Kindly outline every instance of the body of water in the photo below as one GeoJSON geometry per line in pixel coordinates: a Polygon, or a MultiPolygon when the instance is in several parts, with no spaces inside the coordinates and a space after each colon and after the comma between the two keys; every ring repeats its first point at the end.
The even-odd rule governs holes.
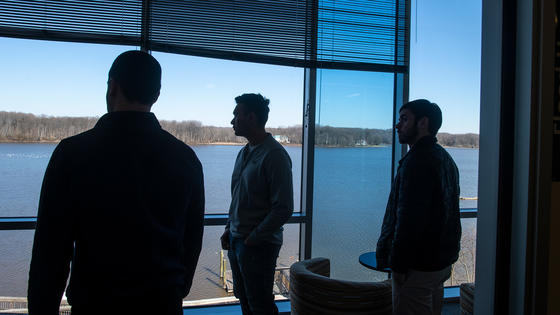
{"type": "MultiPolygon", "coordinates": [[[[333,277],[354,280],[375,280],[385,277],[362,267],[357,262],[360,253],[373,250],[378,237],[390,188],[391,174],[391,147],[365,147],[361,148],[317,148],[315,152],[313,236],[312,240],[313,256],[323,256],[331,259],[333,277]]],[[[36,216],[42,178],[55,144],[11,144],[0,144],[0,217],[27,216],[36,216]]],[[[236,156],[241,146],[206,145],[193,147],[203,165],[205,178],[206,202],[206,213],[227,213],[230,201],[230,178],[236,156]]],[[[28,271],[33,235],[33,230],[25,231],[0,231],[0,296],[26,296],[28,271]]],[[[219,282],[219,237],[223,230],[222,226],[207,226],[205,231],[202,251],[189,300],[227,296],[219,282]]],[[[447,148],[459,167],[461,179],[461,195],[467,197],[477,197],[478,159],[478,149],[447,148]]],[[[279,266],[289,266],[299,258],[299,224],[290,224],[285,227],[284,242],[279,259],[279,266]]],[[[294,204],[298,212],[300,203],[301,165],[301,146],[286,146],[293,163],[294,191],[294,204]]],[[[476,201],[461,201],[461,207],[476,207],[476,201]]]]}

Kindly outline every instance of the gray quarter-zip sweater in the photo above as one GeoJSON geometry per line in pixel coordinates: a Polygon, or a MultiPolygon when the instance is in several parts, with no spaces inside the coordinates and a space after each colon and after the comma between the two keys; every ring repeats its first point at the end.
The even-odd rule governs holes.
{"type": "Polygon", "coordinates": [[[233,237],[240,238],[250,238],[254,243],[268,242],[276,244],[282,244],[282,226],[288,221],[293,211],[293,188],[291,166],[291,159],[286,151],[269,133],[263,142],[251,148],[248,143],[238,154],[232,176],[231,189],[232,199],[229,211],[229,220],[225,227],[231,231],[233,237]]]}

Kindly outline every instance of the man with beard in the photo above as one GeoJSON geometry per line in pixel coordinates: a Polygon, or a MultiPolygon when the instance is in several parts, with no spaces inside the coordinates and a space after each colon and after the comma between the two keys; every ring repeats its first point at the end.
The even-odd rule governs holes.
{"type": "Polygon", "coordinates": [[[446,150],[437,143],[436,135],[442,123],[442,113],[437,105],[426,100],[420,99],[408,103],[402,106],[399,113],[399,121],[396,127],[400,144],[409,144],[410,150],[400,161],[390,194],[376,251],[378,267],[391,267],[393,274],[393,314],[441,314],[443,291],[443,283],[451,276],[451,265],[457,260],[460,247],[461,229],[459,207],[459,176],[457,168],[453,160],[446,150]]]}
{"type": "Polygon", "coordinates": [[[238,154],[232,175],[231,190],[232,197],[229,213],[229,219],[221,238],[222,248],[228,250],[228,257],[231,265],[235,296],[240,300],[243,315],[271,315],[279,313],[272,294],[276,262],[282,242],[282,227],[291,216],[293,209],[293,194],[291,160],[285,149],[265,129],[269,111],[269,100],[258,94],[244,94],[235,98],[237,105],[234,110],[234,117],[231,123],[237,136],[245,137],[249,142],[238,154]]]}

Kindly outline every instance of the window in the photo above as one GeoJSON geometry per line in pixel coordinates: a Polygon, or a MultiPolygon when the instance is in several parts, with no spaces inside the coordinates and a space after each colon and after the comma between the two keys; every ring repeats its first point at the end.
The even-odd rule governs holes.
{"type": "MultiPolygon", "coordinates": [[[[402,102],[407,86],[405,75],[408,71],[408,23],[407,0],[360,1],[306,1],[294,0],[272,1],[239,1],[232,7],[222,1],[166,1],[148,2],[129,0],[98,10],[97,4],[79,0],[71,13],[84,17],[74,24],[56,0],[33,4],[17,1],[1,5],[0,36],[133,45],[141,45],[159,60],[164,70],[161,95],[153,110],[164,128],[193,147],[204,167],[207,202],[204,246],[189,301],[228,296],[220,285],[220,248],[218,242],[229,207],[230,178],[235,158],[245,140],[234,136],[230,125],[235,96],[248,92],[259,92],[271,100],[267,129],[284,144],[292,160],[294,180],[294,202],[296,213],[285,229],[285,241],[279,259],[279,269],[285,268],[298,259],[322,255],[331,258],[333,277],[345,279],[381,279],[385,277],[358,265],[358,255],[375,247],[389,191],[396,153],[401,151],[394,144],[393,126],[395,110],[402,102]],[[312,235],[300,235],[300,222],[314,226],[312,235]],[[95,23],[101,13],[112,20],[105,28],[95,23]],[[310,147],[302,148],[302,141],[313,129],[310,147]],[[302,167],[303,157],[308,158],[309,148],[313,158],[302,167]],[[316,119],[307,120],[309,112],[316,112],[316,119]],[[302,184],[313,184],[314,190],[308,191],[302,184]],[[310,204],[314,206],[309,213],[301,210],[310,204]],[[229,17],[233,16],[239,23],[228,23],[229,17]],[[299,253],[301,243],[305,243],[305,253],[299,253]],[[305,201],[300,196],[301,186],[305,191],[305,201]],[[40,9],[43,14],[40,18],[35,15],[40,9]],[[128,14],[116,15],[124,9],[128,14]]],[[[57,134],[48,117],[30,117],[0,121],[0,135],[14,133],[10,126],[22,127],[25,120],[39,121],[41,128],[29,128],[8,141],[29,139],[54,141],[90,128],[104,112],[107,71],[115,56],[131,47],[34,41],[0,38],[4,47],[1,66],[11,76],[0,76],[0,83],[10,88],[0,103],[0,110],[70,117],[57,120],[65,131],[57,134]]],[[[0,216],[34,216],[43,172],[55,144],[0,144],[0,169],[8,181],[0,190],[0,216]]],[[[21,260],[21,274],[26,275],[29,261],[28,255],[21,260]]],[[[19,282],[23,293],[26,283],[19,282]]]]}
{"type": "MultiPolygon", "coordinates": [[[[115,57],[131,47],[51,42],[0,38],[3,46],[1,66],[13,75],[0,77],[6,93],[0,104],[0,140],[13,142],[0,144],[0,217],[36,217],[42,179],[49,160],[58,140],[76,134],[92,127],[100,116],[106,112],[105,97],[108,70],[115,57]]],[[[206,214],[227,214],[229,208],[231,175],[237,154],[247,140],[235,136],[230,123],[235,105],[235,97],[244,93],[261,93],[272,101],[267,129],[283,143],[292,160],[295,209],[299,212],[301,172],[301,139],[303,68],[257,64],[153,52],[163,68],[162,93],[152,109],[165,129],[190,144],[201,161],[205,173],[206,214]]],[[[0,266],[0,296],[25,297],[27,293],[27,281],[33,236],[33,230],[4,231],[0,251],[5,259],[0,266]]],[[[204,242],[191,293],[186,299],[190,301],[233,296],[220,285],[219,254],[221,250],[219,240],[224,226],[205,227],[204,242]]],[[[278,276],[287,279],[287,268],[299,258],[299,224],[290,224],[285,227],[284,242],[278,262],[278,276]]]]}
{"type": "Polygon", "coordinates": [[[391,183],[393,99],[393,74],[356,71],[334,70],[319,70],[318,75],[317,91],[318,99],[315,133],[315,149],[312,252],[314,257],[328,257],[331,261],[331,273],[334,278],[350,280],[379,279],[386,278],[386,274],[376,273],[361,266],[358,261],[359,254],[374,250],[380,232],[391,183]]]}
{"type": "MultiPolygon", "coordinates": [[[[259,93],[270,99],[270,111],[266,129],[274,135],[285,147],[292,160],[292,168],[294,188],[294,207],[297,212],[300,204],[301,163],[301,127],[302,107],[301,100],[303,85],[303,69],[291,67],[258,64],[187,56],[154,52],[153,56],[161,63],[163,72],[161,96],[152,111],[161,119],[167,117],[171,119],[161,123],[163,127],[191,145],[201,162],[204,170],[206,202],[206,215],[228,214],[231,197],[231,176],[237,155],[246,142],[245,138],[235,137],[231,124],[235,102],[234,98],[244,93],[259,93]]],[[[206,226],[204,237],[203,248],[193,283],[193,288],[187,299],[191,301],[223,297],[222,301],[231,301],[232,292],[227,292],[223,287],[219,266],[221,247],[219,239],[224,230],[222,226],[206,226]]],[[[288,278],[286,268],[299,259],[299,226],[295,224],[285,225],[283,246],[279,257],[277,276],[288,278]]],[[[230,265],[226,261],[225,270],[231,282],[230,265]]],[[[287,293],[277,286],[277,294],[287,293]]],[[[227,251],[223,251],[225,262],[227,259],[227,251]]]]}
{"type": "Polygon", "coordinates": [[[438,135],[438,140],[452,156],[459,170],[461,195],[460,206],[463,212],[462,225],[463,230],[459,260],[454,266],[452,278],[447,281],[446,285],[457,285],[463,282],[474,282],[476,242],[476,218],[467,218],[466,216],[476,216],[478,204],[478,144],[480,101],[481,16],[481,1],[464,2],[459,6],[451,2],[430,2],[412,1],[410,71],[410,100],[424,98],[436,103],[440,106],[443,116],[443,123],[438,135]]]}
{"type": "Polygon", "coordinates": [[[294,188],[294,205],[298,210],[300,202],[301,162],[301,131],[303,76],[303,70],[299,68],[204,58],[154,52],[153,56],[160,62],[163,71],[161,96],[152,110],[160,120],[168,120],[162,126],[193,147],[203,165],[205,180],[207,214],[227,214],[229,210],[231,175],[237,154],[246,141],[243,137],[235,137],[231,123],[235,102],[234,98],[244,93],[260,93],[271,100],[269,118],[266,128],[283,143],[292,159],[294,188]]]}

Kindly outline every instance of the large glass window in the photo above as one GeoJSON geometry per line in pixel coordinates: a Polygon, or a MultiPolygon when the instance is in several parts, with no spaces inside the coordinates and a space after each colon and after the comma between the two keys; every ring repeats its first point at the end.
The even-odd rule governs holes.
{"type": "Polygon", "coordinates": [[[317,84],[317,110],[316,114],[314,182],[312,255],[326,257],[331,260],[331,275],[335,278],[351,280],[378,279],[386,278],[385,274],[377,273],[362,267],[357,260],[360,254],[374,250],[380,231],[391,182],[392,149],[393,91],[394,74],[390,73],[381,73],[333,70],[319,70],[317,84]]]}
{"type": "MultiPolygon", "coordinates": [[[[303,78],[303,69],[298,68],[266,65],[153,52],[153,56],[161,63],[163,72],[161,96],[152,111],[161,119],[166,120],[161,126],[193,147],[203,166],[205,182],[206,206],[206,214],[228,214],[231,197],[231,176],[237,155],[247,139],[235,136],[231,124],[235,102],[234,98],[244,93],[259,93],[270,99],[270,111],[266,129],[282,143],[292,159],[292,168],[294,188],[294,206],[299,212],[301,173],[301,133],[303,78]]],[[[223,227],[206,226],[203,247],[192,288],[187,300],[192,301],[218,298],[215,303],[232,301],[231,282],[230,264],[227,260],[227,251],[221,251],[219,239],[223,231],[223,227]],[[224,271],[229,285],[224,289],[224,279],[219,276],[224,271]],[[224,270],[220,269],[220,252],[224,255],[224,270]]],[[[292,224],[285,227],[284,242],[278,261],[278,284],[282,283],[281,278],[288,279],[287,267],[299,259],[299,225],[292,224]]],[[[287,294],[286,290],[277,285],[275,289],[278,294],[287,294]]]]}
{"type": "MultiPolygon", "coordinates": [[[[0,84],[6,88],[0,106],[0,217],[36,216],[42,179],[50,157],[59,140],[89,129],[106,110],[105,96],[108,69],[118,53],[135,48],[119,46],[67,43],[0,38],[0,44],[5,48],[0,53],[0,67],[11,75],[0,75],[0,84]]],[[[303,69],[158,53],[153,53],[162,66],[163,75],[161,96],[152,109],[164,128],[191,146],[202,162],[205,176],[206,214],[227,214],[230,201],[230,181],[235,159],[245,140],[234,135],[230,122],[235,104],[234,98],[244,93],[260,93],[271,100],[267,128],[285,147],[291,158],[294,186],[294,206],[299,212],[301,172],[301,141],[303,69]]],[[[0,248],[3,259],[0,264],[0,296],[22,298],[26,296],[33,230],[4,231],[0,248]]],[[[191,301],[215,298],[231,298],[232,294],[220,285],[219,255],[220,251],[219,239],[224,226],[206,226],[203,247],[191,292],[187,299],[191,301]]],[[[287,279],[287,268],[299,258],[299,224],[290,224],[285,227],[284,242],[278,262],[278,284],[287,279]]],[[[276,293],[286,294],[286,288],[279,285],[276,293]]]]}
{"type": "Polygon", "coordinates": [[[152,111],[161,119],[169,121],[161,125],[166,129],[193,147],[202,163],[205,177],[206,201],[206,214],[228,213],[230,199],[230,180],[237,154],[246,141],[243,137],[235,137],[231,124],[235,102],[234,98],[244,93],[259,93],[270,99],[270,113],[266,127],[286,148],[292,159],[294,182],[294,206],[299,210],[300,198],[301,166],[301,135],[303,76],[303,69],[187,56],[154,52],[153,56],[161,63],[163,72],[161,96],[152,111]]]}
{"type": "MultiPolygon", "coordinates": [[[[440,106],[443,116],[443,123],[438,135],[438,140],[452,156],[459,169],[461,194],[460,209],[476,210],[478,203],[478,160],[480,97],[481,23],[482,1],[463,2],[459,5],[454,1],[440,1],[430,2],[412,1],[410,52],[410,99],[426,98],[440,106]]],[[[461,283],[474,281],[476,242],[476,218],[462,218],[463,230],[459,260],[454,264],[452,276],[445,285],[457,285],[461,283]]]]}
{"type": "MultiPolygon", "coordinates": [[[[202,162],[205,174],[206,214],[221,225],[226,215],[230,201],[230,179],[236,155],[247,140],[235,136],[230,124],[236,96],[246,93],[260,93],[271,100],[267,130],[284,145],[292,160],[295,212],[300,210],[301,174],[314,173],[313,218],[311,223],[305,216],[296,219],[312,225],[312,257],[323,256],[330,258],[332,277],[349,280],[382,279],[387,275],[373,272],[358,264],[358,255],[375,249],[390,188],[393,157],[393,110],[407,88],[399,78],[398,89],[394,92],[395,73],[317,69],[316,95],[305,96],[316,101],[315,139],[313,173],[302,168],[302,140],[304,69],[298,68],[152,52],[162,65],[163,73],[161,96],[152,109],[165,129],[192,147],[202,162]]],[[[104,112],[107,72],[115,56],[131,47],[0,38],[0,65],[5,75],[0,75],[0,84],[5,87],[0,104],[0,143],[0,157],[0,217],[35,216],[43,174],[54,148],[59,140],[91,128],[104,112]]],[[[298,26],[307,25],[304,39],[323,66],[346,67],[353,69],[377,69],[406,72],[406,1],[387,1],[373,5],[367,1],[349,2],[319,1],[316,21],[305,21],[308,15],[296,16],[298,26]],[[316,29],[309,22],[317,22],[317,33],[307,37],[307,31],[316,29]],[[314,38],[316,43],[307,42],[314,38]]],[[[205,226],[204,244],[189,301],[218,298],[231,299],[231,293],[224,289],[221,273],[227,278],[228,262],[223,269],[219,239],[223,226],[205,226]]],[[[9,243],[0,243],[0,252],[8,258],[0,264],[0,273],[10,275],[0,278],[1,295],[25,296],[33,231],[10,231],[9,243]]],[[[299,223],[285,226],[284,242],[278,262],[279,274],[275,293],[286,294],[286,269],[300,258],[299,223]]],[[[170,50],[205,55],[227,57],[227,52],[204,54],[190,46],[181,48],[179,43],[170,50]]],[[[292,64],[285,59],[263,58],[249,54],[240,58],[286,64],[292,64]]],[[[161,43],[148,36],[155,50],[161,43]]],[[[70,39],[63,28],[58,38],[70,39]]],[[[314,66],[313,60],[305,59],[306,66],[314,66]]],[[[138,42],[136,36],[124,42],[138,42]]]]}

